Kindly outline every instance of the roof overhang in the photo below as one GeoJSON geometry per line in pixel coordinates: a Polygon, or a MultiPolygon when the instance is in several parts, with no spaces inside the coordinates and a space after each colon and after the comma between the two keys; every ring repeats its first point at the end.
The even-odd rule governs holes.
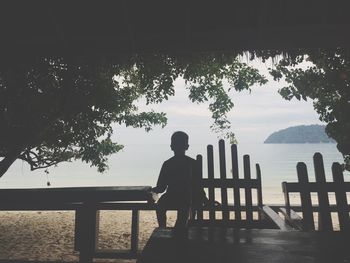
{"type": "Polygon", "coordinates": [[[331,0],[295,0],[291,1],[271,0],[199,1],[138,1],[134,0],[116,1],[15,1],[0,2],[0,27],[1,37],[0,50],[1,54],[42,54],[57,55],[69,53],[78,55],[115,54],[113,55],[155,52],[188,53],[196,52],[263,49],[284,49],[330,47],[350,47],[350,17],[347,1],[331,0]]]}

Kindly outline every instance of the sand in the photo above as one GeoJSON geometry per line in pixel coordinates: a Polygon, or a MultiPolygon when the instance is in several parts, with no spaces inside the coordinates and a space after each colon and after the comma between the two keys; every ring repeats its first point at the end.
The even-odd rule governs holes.
{"type": "MultiPolygon", "coordinates": [[[[74,212],[68,211],[52,211],[34,212],[0,212],[0,261],[8,259],[15,260],[59,261],[72,262],[77,262],[79,254],[74,251],[74,212]]],[[[122,249],[130,248],[131,216],[131,212],[127,211],[102,211],[100,219],[99,248],[122,249]]],[[[140,214],[140,234],[139,236],[140,248],[144,246],[150,235],[157,225],[156,219],[154,211],[142,211],[140,214]]],[[[173,225],[175,218],[175,214],[171,211],[168,216],[169,225],[173,225]]],[[[103,262],[135,262],[135,260],[100,260],[103,262]]]]}
{"type": "MultiPolygon", "coordinates": [[[[75,214],[71,211],[50,211],[12,212],[0,211],[0,262],[4,262],[7,260],[11,260],[35,261],[54,261],[77,262],[79,254],[74,251],[74,224],[75,214]]],[[[101,211],[100,218],[100,227],[98,248],[102,249],[125,249],[130,248],[131,220],[131,211],[101,211]]],[[[140,225],[139,244],[141,249],[146,243],[152,232],[157,226],[156,216],[154,211],[140,211],[140,225]]],[[[172,211],[168,213],[168,225],[172,226],[176,218],[176,213],[172,211]]],[[[94,260],[97,262],[135,262],[135,260],[94,260]]],[[[338,218],[332,218],[335,223],[338,218]]]]}

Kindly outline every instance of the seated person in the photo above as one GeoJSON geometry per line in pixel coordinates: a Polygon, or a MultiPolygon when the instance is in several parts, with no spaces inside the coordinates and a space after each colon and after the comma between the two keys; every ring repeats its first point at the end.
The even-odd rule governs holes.
{"type": "Polygon", "coordinates": [[[162,193],[166,190],[165,194],[161,196],[157,203],[157,210],[156,210],[159,227],[166,227],[166,211],[169,209],[177,209],[177,219],[175,224],[175,228],[186,228],[191,207],[198,207],[207,204],[208,200],[205,193],[200,184],[200,177],[198,164],[195,160],[185,155],[185,153],[189,146],[188,143],[188,135],[181,131],[176,131],[171,138],[171,148],[174,153],[174,156],[163,163],[157,183],[157,186],[152,189],[153,192],[158,193],[162,193]]]}

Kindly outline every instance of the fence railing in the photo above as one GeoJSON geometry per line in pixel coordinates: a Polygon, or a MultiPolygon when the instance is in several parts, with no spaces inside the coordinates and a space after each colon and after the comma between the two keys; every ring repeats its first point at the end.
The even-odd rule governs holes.
{"type": "Polygon", "coordinates": [[[350,192],[350,182],[345,182],[341,165],[338,163],[333,163],[332,168],[333,182],[327,182],[325,174],[323,159],[321,153],[315,153],[313,159],[315,175],[315,181],[310,183],[307,167],[305,163],[301,162],[297,163],[297,168],[298,182],[283,182],[282,187],[285,199],[285,214],[288,220],[292,222],[300,221],[300,226],[304,231],[315,230],[315,222],[313,214],[314,210],[318,212],[318,230],[323,231],[330,231],[334,230],[334,225],[332,221],[332,212],[337,212],[340,231],[346,231],[350,230],[350,216],[349,218],[350,207],[347,200],[347,196],[350,192]],[[300,203],[302,215],[302,219],[297,216],[295,212],[291,207],[290,196],[291,193],[300,193],[300,203]],[[336,205],[330,205],[329,196],[330,193],[335,193],[336,205]],[[313,204],[313,200],[311,196],[314,192],[317,196],[317,204],[313,204]]]}

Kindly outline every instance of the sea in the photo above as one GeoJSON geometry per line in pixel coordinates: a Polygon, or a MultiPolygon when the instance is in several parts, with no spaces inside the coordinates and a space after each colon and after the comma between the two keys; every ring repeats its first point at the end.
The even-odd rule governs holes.
{"type": "MultiPolygon", "coordinates": [[[[108,161],[109,169],[103,173],[98,173],[96,168],[80,161],[62,163],[55,167],[49,168],[47,172],[43,170],[30,171],[29,165],[21,161],[16,161],[4,176],[0,178],[0,188],[41,188],[89,186],[112,186],[143,185],[152,186],[156,184],[160,168],[163,162],[173,155],[168,144],[127,144],[122,151],[111,156],[108,161]]],[[[320,152],[323,156],[327,180],[332,181],[331,166],[333,162],[343,162],[342,156],[337,149],[335,144],[330,143],[318,144],[281,144],[243,143],[238,145],[239,165],[240,177],[243,177],[243,155],[250,154],[252,177],[255,177],[255,163],[259,163],[262,175],[263,199],[264,204],[283,204],[284,200],[281,185],[282,181],[297,182],[296,164],[303,161],[308,166],[309,180],[314,181],[314,175],[313,156],[315,152],[320,152]]],[[[206,176],[206,145],[195,144],[190,146],[187,154],[195,159],[198,154],[203,155],[204,176],[206,176]]],[[[215,177],[219,177],[218,152],[218,146],[215,142],[214,147],[215,177]]],[[[226,145],[226,157],[227,175],[230,176],[231,172],[229,145],[226,145]]],[[[350,181],[350,172],[344,172],[345,181],[350,181]]],[[[217,193],[217,198],[220,202],[220,193],[217,193]]]]}

